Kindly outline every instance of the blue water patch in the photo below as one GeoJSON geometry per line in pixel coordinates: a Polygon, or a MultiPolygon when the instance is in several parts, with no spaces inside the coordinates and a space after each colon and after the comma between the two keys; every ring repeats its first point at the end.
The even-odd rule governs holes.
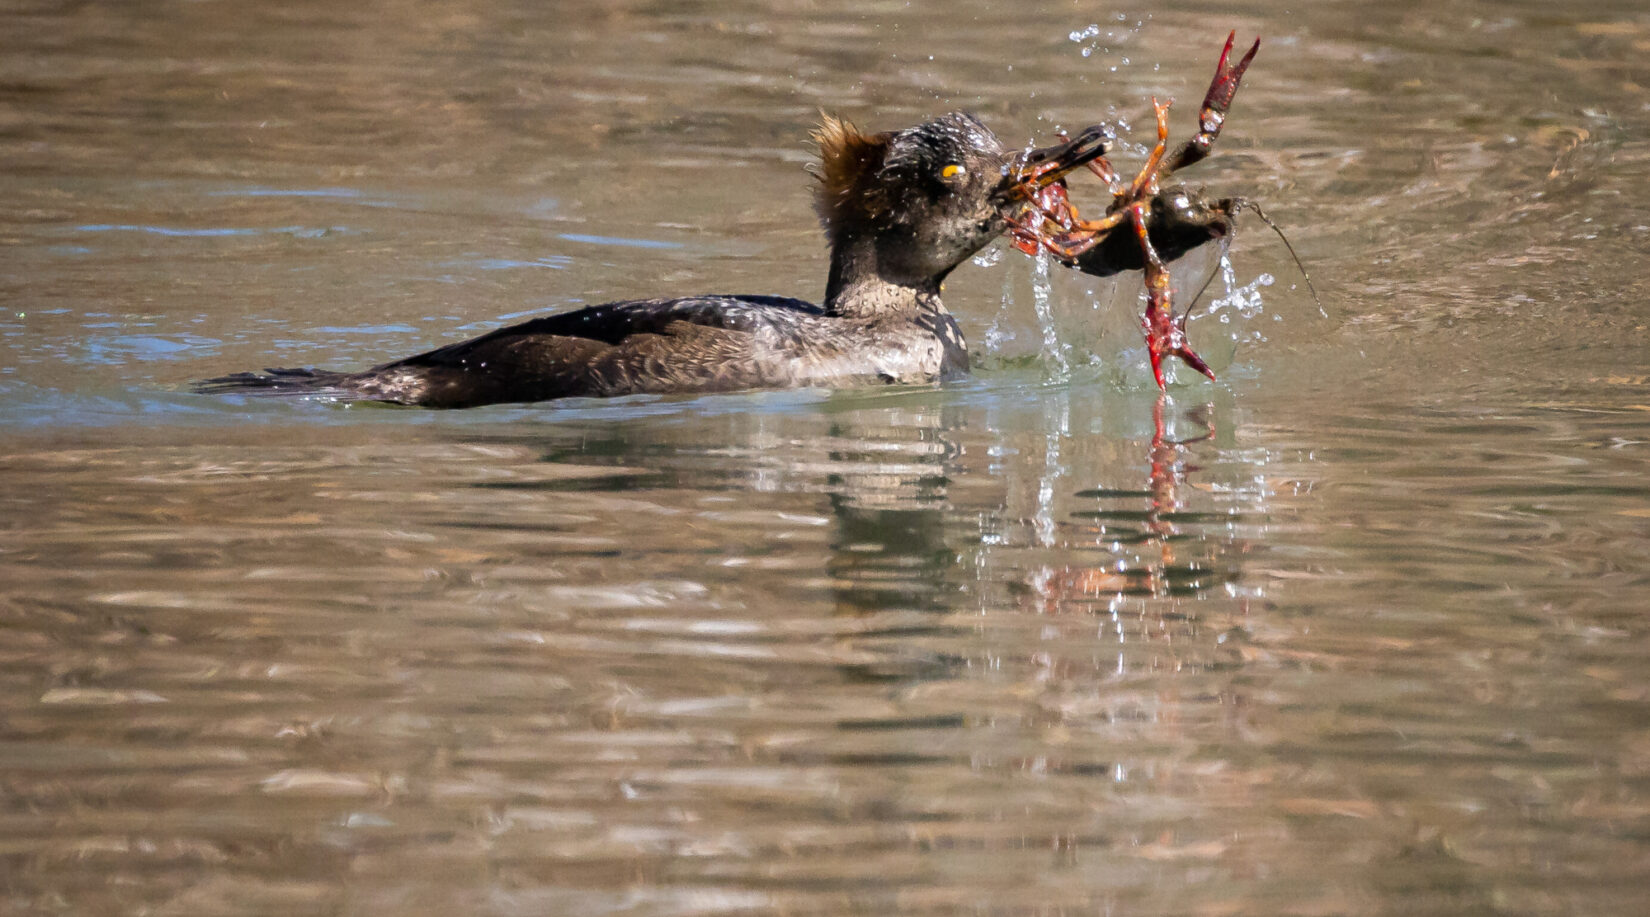
{"type": "MultiPolygon", "coordinates": [[[[67,392],[19,384],[0,387],[0,429],[11,428],[53,430],[69,427],[94,427],[130,424],[137,415],[177,423],[222,423],[226,414],[222,404],[189,393],[154,390],[112,390],[105,388],[92,391],[67,392]]],[[[245,422],[248,412],[243,407],[236,418],[237,422],[245,422]]]]}
{"type": "Polygon", "coordinates": [[[318,238],[337,233],[350,233],[348,227],[310,227],[296,226],[265,228],[233,228],[229,227],[181,228],[134,224],[88,224],[75,227],[78,232],[137,232],[168,237],[203,238],[250,236],[265,234],[283,234],[301,238],[318,238]]]}
{"type": "Polygon", "coordinates": [[[279,188],[257,186],[249,188],[238,188],[204,192],[206,196],[222,197],[304,199],[345,203],[354,206],[380,208],[397,208],[416,205],[414,201],[406,196],[386,197],[379,194],[371,196],[359,189],[342,187],[300,188],[279,188]]]}
{"type": "Polygon", "coordinates": [[[570,256],[553,255],[532,260],[496,259],[498,258],[482,259],[473,263],[482,270],[504,270],[522,268],[544,268],[560,270],[569,267],[574,261],[570,256]]]}
{"type": "Polygon", "coordinates": [[[404,324],[393,324],[391,325],[332,326],[323,326],[316,329],[319,333],[336,334],[352,334],[373,335],[414,333],[417,329],[404,324]]]}
{"type": "Polygon", "coordinates": [[[563,233],[557,236],[562,240],[586,244],[654,249],[674,249],[683,247],[681,243],[658,240],[637,239],[580,234],[563,233]]]}
{"type": "Polygon", "coordinates": [[[186,334],[168,337],[155,335],[121,335],[103,338],[93,337],[81,342],[83,359],[70,361],[110,365],[118,365],[135,361],[175,359],[186,351],[195,351],[191,356],[199,355],[203,349],[218,347],[221,340],[203,336],[186,334]]]}
{"type": "Polygon", "coordinates": [[[259,230],[246,228],[217,228],[179,229],[166,227],[123,224],[90,224],[77,227],[78,232],[109,232],[113,231],[140,232],[171,237],[212,237],[254,235],[259,230]]]}
{"type": "Polygon", "coordinates": [[[581,298],[569,298],[560,304],[553,306],[541,306],[530,309],[495,316],[490,319],[491,323],[508,322],[526,318],[550,314],[583,305],[585,301],[581,298]]]}
{"type": "Polygon", "coordinates": [[[345,188],[285,189],[256,187],[248,189],[209,192],[210,196],[265,197],[330,198],[341,199],[359,198],[363,193],[357,189],[345,188]]]}

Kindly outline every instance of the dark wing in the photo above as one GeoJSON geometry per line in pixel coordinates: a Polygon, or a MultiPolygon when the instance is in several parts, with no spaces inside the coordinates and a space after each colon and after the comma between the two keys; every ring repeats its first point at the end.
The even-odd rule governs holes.
{"type": "Polygon", "coordinates": [[[804,301],[780,297],[746,296],[707,296],[687,298],[614,302],[544,317],[502,328],[485,335],[401,360],[389,365],[449,365],[473,361],[475,357],[499,346],[515,347],[526,341],[551,337],[571,338],[615,345],[636,334],[658,334],[677,322],[748,332],[793,312],[797,316],[821,314],[819,308],[804,301]]]}
{"type": "Polygon", "coordinates": [[[357,377],[360,390],[369,396],[436,406],[456,407],[501,402],[523,402],[565,397],[734,390],[787,384],[787,364],[760,358],[758,335],[772,341],[801,334],[798,325],[820,311],[804,301],[777,297],[698,297],[611,303],[537,319],[371,369],[357,377]]]}

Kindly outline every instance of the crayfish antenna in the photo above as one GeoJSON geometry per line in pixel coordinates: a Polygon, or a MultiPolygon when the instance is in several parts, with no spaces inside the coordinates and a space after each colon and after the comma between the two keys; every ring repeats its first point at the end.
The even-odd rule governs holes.
{"type": "Polygon", "coordinates": [[[1281,229],[1263,210],[1257,202],[1241,198],[1234,198],[1233,203],[1234,209],[1249,209],[1279,237],[1301,274],[1317,306],[1321,316],[1328,317],[1318,293],[1304,265],[1288,239],[1281,229]]]}

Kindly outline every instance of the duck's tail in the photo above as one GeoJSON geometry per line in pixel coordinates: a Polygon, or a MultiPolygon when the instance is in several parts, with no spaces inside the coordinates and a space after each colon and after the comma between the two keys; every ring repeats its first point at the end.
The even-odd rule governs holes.
{"type": "Polygon", "coordinates": [[[305,368],[270,368],[261,373],[244,372],[193,382],[192,389],[199,394],[238,394],[278,396],[285,395],[316,395],[346,398],[359,397],[359,393],[348,384],[353,374],[305,368]]]}

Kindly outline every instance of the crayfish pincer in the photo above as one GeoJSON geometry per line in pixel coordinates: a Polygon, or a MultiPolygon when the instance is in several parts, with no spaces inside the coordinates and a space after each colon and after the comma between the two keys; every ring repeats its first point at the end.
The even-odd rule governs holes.
{"type": "Polygon", "coordinates": [[[1126,184],[1103,154],[1111,131],[1100,126],[1087,128],[1072,146],[1090,145],[1083,156],[1058,156],[1058,167],[1028,159],[1021,167],[1042,180],[1026,183],[1026,206],[1022,216],[1010,221],[1015,244],[1028,255],[1046,251],[1062,263],[1088,274],[1102,277],[1133,270],[1143,270],[1148,301],[1142,319],[1154,376],[1160,388],[1164,386],[1161,358],[1170,354],[1213,380],[1213,371],[1190,347],[1185,338],[1185,314],[1176,314],[1171,301],[1170,278],[1166,263],[1208,243],[1228,240],[1234,231],[1236,214],[1242,209],[1254,210],[1267,225],[1273,225],[1254,203],[1238,198],[1211,200],[1183,187],[1165,188],[1162,183],[1174,173],[1207,157],[1218,137],[1242,77],[1259,49],[1259,38],[1235,64],[1230,61],[1235,33],[1229,34],[1199,113],[1199,131],[1170,154],[1168,147],[1168,103],[1153,102],[1158,140],[1138,174],[1126,184]],[[1084,166],[1103,181],[1112,196],[1103,218],[1083,220],[1067,195],[1066,175],[1084,166]]]}

